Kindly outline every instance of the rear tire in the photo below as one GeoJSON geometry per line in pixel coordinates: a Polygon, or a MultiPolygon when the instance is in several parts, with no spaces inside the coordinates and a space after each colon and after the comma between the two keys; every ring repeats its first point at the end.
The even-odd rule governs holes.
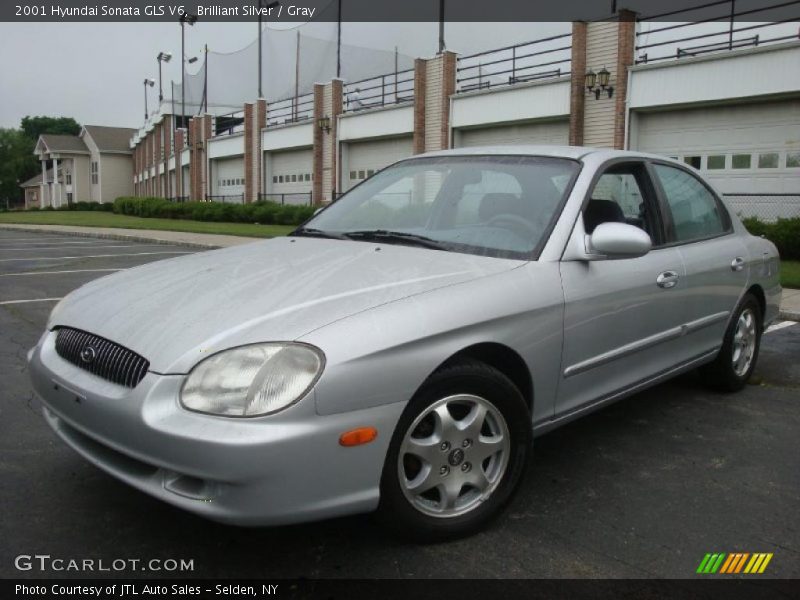
{"type": "Polygon", "coordinates": [[[444,366],[429,377],[405,409],[394,432],[384,465],[381,483],[381,497],[377,516],[387,528],[402,537],[423,542],[435,542],[469,535],[478,531],[500,512],[518,486],[526,465],[532,438],[531,415],[521,393],[513,383],[497,369],[475,360],[463,360],[444,366]]]}
{"type": "Polygon", "coordinates": [[[719,354],[713,362],[701,368],[701,373],[711,387],[726,392],[740,391],[747,383],[755,368],[759,351],[763,325],[763,319],[759,302],[754,295],[747,293],[740,302],[726,331],[719,354]]]}

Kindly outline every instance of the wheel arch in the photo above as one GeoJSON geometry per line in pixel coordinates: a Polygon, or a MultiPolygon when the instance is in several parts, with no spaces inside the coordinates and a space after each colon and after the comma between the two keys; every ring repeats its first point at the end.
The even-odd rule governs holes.
{"type": "Polygon", "coordinates": [[[473,359],[484,363],[496,369],[505,375],[518,388],[524,399],[530,413],[533,413],[534,393],[534,385],[529,368],[521,356],[514,350],[508,346],[495,342],[483,342],[463,348],[438,365],[435,371],[452,362],[464,359],[473,359]]]}
{"type": "Polygon", "coordinates": [[[759,304],[760,314],[761,312],[762,326],[766,313],[766,297],[763,288],[758,284],[752,284],[748,289],[746,293],[752,294],[757,300],[759,304]]]}

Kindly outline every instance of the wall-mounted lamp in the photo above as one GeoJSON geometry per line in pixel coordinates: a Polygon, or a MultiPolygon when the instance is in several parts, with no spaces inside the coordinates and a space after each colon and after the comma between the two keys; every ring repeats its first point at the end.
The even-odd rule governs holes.
{"type": "Polygon", "coordinates": [[[327,133],[329,133],[331,129],[331,120],[329,116],[323,116],[317,120],[317,124],[318,128],[327,133]]]}
{"type": "Polygon", "coordinates": [[[585,76],[585,86],[589,92],[594,92],[595,98],[599,100],[601,91],[606,91],[609,99],[613,96],[614,88],[609,85],[610,77],[610,72],[604,67],[596,74],[590,69],[585,76]]]}

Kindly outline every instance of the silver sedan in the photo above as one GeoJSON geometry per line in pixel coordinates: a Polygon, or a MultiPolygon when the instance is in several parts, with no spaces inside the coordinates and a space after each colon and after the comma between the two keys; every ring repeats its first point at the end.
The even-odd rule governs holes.
{"type": "Polygon", "coordinates": [[[472,533],[506,505],[524,472],[534,436],[689,369],[702,368],[707,383],[727,392],[741,389],[754,370],[762,331],[777,316],[780,296],[778,254],[771,242],[752,236],[699,174],[679,162],[644,154],[571,147],[505,147],[444,151],[405,159],[369,178],[286,237],[146,265],[96,280],[71,293],[55,307],[41,340],[29,355],[31,379],[49,424],[64,441],[91,462],[138,489],[177,506],[218,521],[247,525],[283,524],[376,510],[388,527],[420,539],[434,540],[472,533]]]}

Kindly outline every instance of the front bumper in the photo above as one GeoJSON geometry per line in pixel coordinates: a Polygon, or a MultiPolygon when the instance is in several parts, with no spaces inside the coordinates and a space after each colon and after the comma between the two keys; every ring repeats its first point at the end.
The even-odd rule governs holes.
{"type": "Polygon", "coordinates": [[[313,393],[286,410],[266,417],[246,419],[221,418],[190,412],[180,407],[178,398],[183,376],[149,374],[132,390],[105,381],[61,359],[54,350],[54,333],[47,333],[30,355],[29,369],[34,389],[44,404],[46,421],[67,444],[100,468],[131,485],[169,503],[217,521],[241,525],[268,525],[294,523],[374,510],[378,504],[380,476],[389,442],[404,405],[400,403],[327,416],[316,414],[313,393]],[[379,437],[368,445],[346,448],[338,444],[340,433],[361,426],[375,426],[379,437]]]}

